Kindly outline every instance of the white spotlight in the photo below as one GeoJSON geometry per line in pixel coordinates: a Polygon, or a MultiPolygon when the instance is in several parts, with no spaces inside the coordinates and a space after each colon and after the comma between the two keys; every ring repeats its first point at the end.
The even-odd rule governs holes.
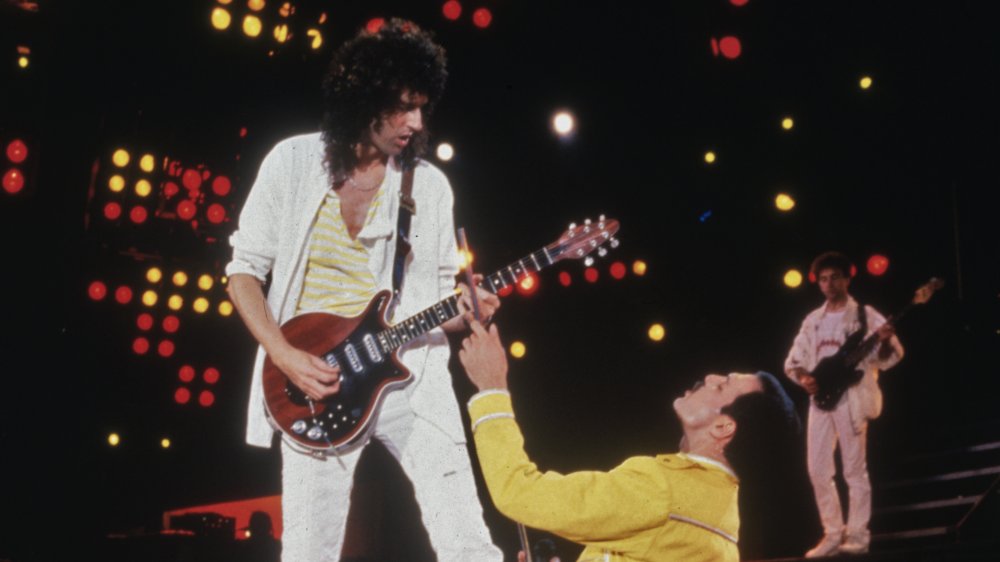
{"type": "Polygon", "coordinates": [[[575,120],[572,114],[565,111],[557,112],[552,120],[552,126],[556,133],[561,136],[566,136],[574,132],[575,128],[575,120]]]}
{"type": "Polygon", "coordinates": [[[454,150],[453,146],[448,143],[442,143],[437,147],[436,154],[438,159],[446,162],[451,160],[454,156],[454,150]]]}

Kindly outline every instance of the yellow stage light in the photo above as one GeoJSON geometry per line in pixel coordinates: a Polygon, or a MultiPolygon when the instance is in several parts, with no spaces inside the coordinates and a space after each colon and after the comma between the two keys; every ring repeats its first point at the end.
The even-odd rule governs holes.
{"type": "Polygon", "coordinates": [[[118,167],[123,167],[127,166],[130,160],[130,154],[124,149],[118,149],[113,153],[112,158],[112,162],[118,167]]]}
{"type": "Polygon", "coordinates": [[[665,338],[666,332],[665,328],[662,324],[656,323],[651,325],[648,331],[648,336],[652,341],[657,342],[661,341],[665,338]]]}
{"type": "Polygon", "coordinates": [[[171,440],[168,438],[163,438],[160,443],[161,447],[164,449],[169,449],[171,446],[171,440]]]}
{"type": "Polygon", "coordinates": [[[638,276],[644,276],[647,270],[647,263],[641,260],[638,260],[633,263],[633,273],[638,276]]]}
{"type": "Polygon", "coordinates": [[[510,354],[515,358],[519,359],[524,357],[526,353],[526,347],[524,343],[519,341],[516,341],[511,344],[510,349],[510,354]]]}
{"type": "Polygon", "coordinates": [[[566,136],[572,133],[575,129],[575,119],[573,115],[567,111],[561,111],[553,116],[552,122],[552,126],[556,133],[561,136],[566,136]]]}
{"type": "Polygon", "coordinates": [[[289,36],[289,29],[287,24],[280,24],[275,27],[273,34],[276,41],[280,43],[285,43],[289,36]]]}
{"type": "Polygon", "coordinates": [[[152,186],[150,182],[145,179],[140,179],[136,184],[135,190],[137,195],[140,197],[146,197],[150,195],[152,191],[152,186]]]}
{"type": "Polygon", "coordinates": [[[222,5],[228,5],[232,3],[232,0],[217,0],[218,3],[222,5]]]}
{"type": "Polygon", "coordinates": [[[791,269],[786,272],[784,276],[784,281],[785,285],[791,288],[795,288],[799,287],[803,283],[803,278],[802,273],[795,269],[791,269]]]}
{"type": "Polygon", "coordinates": [[[212,11],[211,18],[211,22],[214,28],[221,30],[226,30],[231,25],[232,17],[230,13],[225,8],[217,7],[212,11]]]}
{"type": "Polygon", "coordinates": [[[459,250],[459,259],[460,269],[464,269],[470,265],[474,262],[474,254],[469,250],[459,250]]]}
{"type": "Polygon", "coordinates": [[[873,82],[872,78],[868,76],[863,76],[860,80],[859,84],[862,90],[866,90],[871,87],[873,82]]]}
{"type": "Polygon", "coordinates": [[[294,8],[290,2],[286,2],[279,8],[279,13],[282,17],[286,18],[290,16],[294,12],[294,8]]]}
{"type": "Polygon", "coordinates": [[[309,29],[306,33],[307,36],[312,38],[311,45],[311,49],[317,50],[321,47],[323,43],[323,39],[322,35],[320,31],[316,29],[309,29]]]}
{"type": "Polygon", "coordinates": [[[29,65],[30,62],[28,57],[24,56],[20,56],[18,60],[18,66],[23,69],[26,69],[29,65]]]}
{"type": "Polygon", "coordinates": [[[172,310],[179,311],[183,306],[183,298],[179,295],[173,295],[168,298],[167,306],[172,310]]]}
{"type": "Polygon", "coordinates": [[[791,130],[794,126],[794,120],[790,117],[785,117],[782,121],[781,125],[783,129],[787,130],[791,130]]]}
{"type": "Polygon", "coordinates": [[[788,211],[792,210],[795,206],[796,202],[792,197],[787,194],[783,193],[779,193],[775,199],[775,205],[779,210],[784,211],[788,211]]]}
{"type": "Polygon", "coordinates": [[[200,314],[204,313],[208,310],[210,305],[208,300],[203,297],[198,297],[194,302],[193,307],[194,311],[200,314]]]}
{"type": "Polygon", "coordinates": [[[259,36],[262,30],[262,22],[257,16],[251,15],[246,15],[243,21],[243,30],[246,35],[252,38],[255,38],[259,36]]]}
{"type": "Polygon", "coordinates": [[[212,277],[208,274],[204,274],[199,277],[198,281],[198,285],[200,289],[207,291],[211,289],[214,285],[214,281],[212,277]]]}
{"type": "Polygon", "coordinates": [[[173,283],[178,287],[182,287],[186,285],[188,281],[188,277],[186,273],[182,271],[177,271],[174,275],[172,279],[173,283]]]}
{"type": "Polygon", "coordinates": [[[436,153],[439,160],[444,161],[450,161],[454,156],[454,149],[452,145],[448,143],[441,143],[437,148],[436,153]]]}
{"type": "Polygon", "coordinates": [[[228,301],[224,301],[219,304],[218,310],[220,315],[226,317],[231,316],[234,310],[232,303],[228,301]]]}
{"type": "Polygon", "coordinates": [[[716,154],[712,151],[707,151],[704,156],[704,161],[709,164],[711,164],[715,162],[717,158],[716,154]]]}
{"type": "Polygon", "coordinates": [[[264,9],[265,5],[265,0],[248,0],[248,6],[251,10],[256,11],[260,11],[264,9]]]}
{"type": "Polygon", "coordinates": [[[148,290],[143,293],[142,298],[142,303],[148,307],[152,307],[155,306],[158,300],[158,296],[156,292],[152,290],[148,290]]]}
{"type": "Polygon", "coordinates": [[[155,158],[150,154],[146,154],[141,157],[140,162],[140,168],[144,171],[148,173],[153,171],[155,167],[155,158]]]}
{"type": "Polygon", "coordinates": [[[112,447],[116,447],[120,444],[121,440],[120,436],[116,433],[110,433],[107,440],[112,447]]]}
{"type": "Polygon", "coordinates": [[[109,180],[109,189],[116,193],[123,191],[125,186],[125,180],[122,176],[118,175],[113,175],[109,180]]]}
{"type": "Polygon", "coordinates": [[[147,280],[151,283],[159,283],[162,279],[162,272],[159,268],[155,267],[151,267],[147,272],[146,276],[147,280]]]}

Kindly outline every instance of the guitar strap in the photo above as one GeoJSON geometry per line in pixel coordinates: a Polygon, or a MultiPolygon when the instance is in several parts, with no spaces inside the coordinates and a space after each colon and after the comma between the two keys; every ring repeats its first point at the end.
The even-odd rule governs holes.
{"type": "Polygon", "coordinates": [[[396,244],[392,279],[394,302],[398,304],[403,282],[405,261],[411,250],[411,245],[409,241],[409,233],[412,216],[416,214],[416,206],[412,194],[414,175],[414,168],[410,165],[406,165],[404,169],[401,182],[400,203],[398,216],[396,244]]]}
{"type": "Polygon", "coordinates": [[[860,329],[862,334],[867,334],[867,317],[866,306],[862,303],[858,303],[858,310],[857,314],[858,320],[860,324],[860,329]]]}

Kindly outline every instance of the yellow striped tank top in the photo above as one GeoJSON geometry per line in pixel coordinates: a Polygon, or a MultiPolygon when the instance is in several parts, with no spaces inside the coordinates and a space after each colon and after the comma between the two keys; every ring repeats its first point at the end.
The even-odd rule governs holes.
{"type": "MultiPolygon", "coordinates": [[[[360,241],[351,239],[341,214],[339,195],[331,189],[325,199],[310,237],[308,259],[302,294],[298,304],[297,313],[309,311],[323,311],[347,317],[354,317],[361,313],[376,294],[377,285],[368,265],[369,259],[368,251],[360,241]]],[[[370,224],[382,202],[384,190],[380,189],[370,206],[365,225],[370,224]]]]}

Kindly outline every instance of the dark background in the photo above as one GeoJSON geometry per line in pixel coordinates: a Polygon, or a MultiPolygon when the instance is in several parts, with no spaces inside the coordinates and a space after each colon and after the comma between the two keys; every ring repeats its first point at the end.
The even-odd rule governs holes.
{"type": "MultiPolygon", "coordinates": [[[[870,430],[870,463],[875,483],[899,455],[960,438],[963,430],[996,419],[999,270],[995,209],[998,45],[986,3],[794,2],[755,0],[740,8],[721,0],[675,3],[466,3],[459,21],[445,20],[437,2],[300,2],[298,25],[326,10],[325,45],[316,53],[303,46],[301,34],[270,57],[268,30],[257,41],[208,25],[213,1],[41,3],[37,14],[0,3],[0,136],[25,138],[31,150],[28,189],[18,197],[0,195],[0,236],[5,320],[0,325],[3,388],[0,392],[0,558],[82,550],[107,533],[155,530],[165,509],[279,493],[277,455],[245,446],[242,437],[253,345],[239,319],[182,313],[176,354],[168,359],[131,352],[139,306],[90,301],[86,287],[95,280],[141,287],[149,265],[221,275],[233,222],[195,234],[175,221],[153,220],[147,229],[101,226],[100,206],[111,152],[121,146],[208,166],[235,179],[230,208],[237,211],[265,152],[285,136],[315,130],[320,114],[319,82],[331,49],[375,16],[404,16],[433,31],[449,53],[450,84],[431,125],[432,139],[456,146],[455,160],[440,164],[456,190],[456,221],[468,231],[479,271],[492,271],[555,239],[569,222],[603,214],[620,219],[622,246],[597,264],[602,278],[593,286],[582,281],[583,264],[566,262],[543,274],[537,294],[507,297],[498,319],[506,340],[524,340],[528,356],[512,362],[514,400],[534,460],[548,470],[608,469],[630,455],[674,451],[680,433],[669,407],[671,399],[707,372],[767,370],[777,373],[803,315],[821,302],[814,285],[786,288],[781,277],[829,248],[847,252],[860,268],[851,292],[888,314],[899,309],[930,275],[946,279],[946,289],[899,325],[907,359],[883,377],[886,411],[870,430]],[[222,373],[211,408],[174,403],[179,365],[216,366],[222,373]],[[553,111],[573,110],[579,130],[565,141],[548,128],[553,111]],[[738,35],[744,51],[736,61],[712,55],[710,38],[738,35]],[[611,280],[608,264],[647,261],[648,275],[611,280]],[[890,257],[888,273],[876,278],[864,270],[873,252],[890,257]],[[482,4],[493,10],[494,22],[485,30],[472,26],[471,12],[482,4]],[[796,198],[795,210],[781,214],[772,203],[779,190],[796,198]],[[652,321],[667,326],[666,340],[652,344],[645,335],[652,321]],[[31,67],[17,69],[15,45],[31,46],[31,67]],[[111,449],[105,441],[112,430],[123,435],[123,445],[111,449]],[[560,270],[574,276],[570,288],[557,284],[560,270]],[[870,91],[857,87],[862,74],[874,77],[870,91]],[[786,114],[796,121],[791,132],[779,127],[786,114]],[[709,148],[719,155],[711,167],[702,158],[709,148]]],[[[800,453],[779,461],[793,476],[774,483],[783,493],[755,494],[744,507],[745,554],[800,554],[820,533],[800,453]]],[[[516,540],[512,525],[487,506],[487,517],[497,540],[511,553],[516,540]]],[[[472,391],[455,369],[459,400],[472,391]]],[[[805,394],[790,388],[804,414],[805,394]]]]}

